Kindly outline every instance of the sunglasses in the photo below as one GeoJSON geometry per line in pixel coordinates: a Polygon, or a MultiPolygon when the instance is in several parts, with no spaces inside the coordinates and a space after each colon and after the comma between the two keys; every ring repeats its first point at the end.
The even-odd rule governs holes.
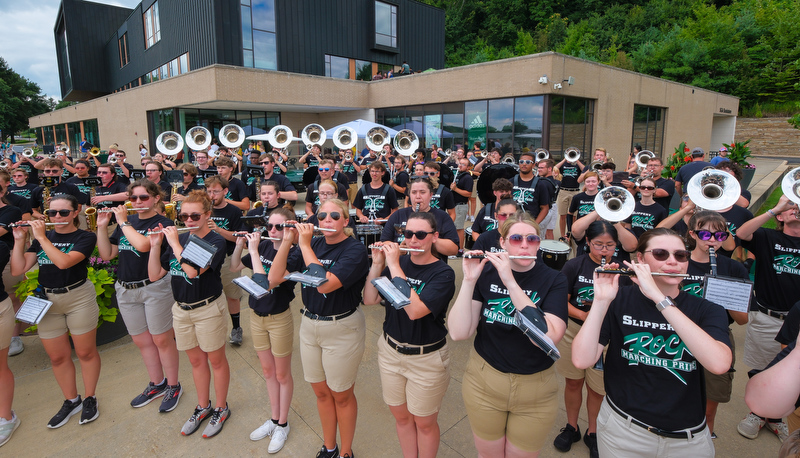
{"type": "Polygon", "coordinates": [[[264,161],[259,163],[261,165],[266,165],[271,164],[271,161],[264,161]]]}
{"type": "Polygon", "coordinates": [[[705,230],[698,230],[694,231],[700,240],[706,241],[711,240],[712,236],[718,241],[726,241],[729,235],[727,231],[722,231],[712,232],[705,230]]]}
{"type": "Polygon", "coordinates": [[[405,238],[408,239],[412,239],[410,238],[415,237],[420,241],[425,239],[429,234],[432,234],[436,232],[434,231],[427,232],[425,231],[415,231],[405,230],[403,233],[405,238]]]}
{"type": "Polygon", "coordinates": [[[269,231],[273,230],[273,228],[279,231],[283,230],[284,227],[284,223],[272,224],[273,223],[268,223],[264,225],[264,226],[267,231],[269,231]]]}
{"type": "MultiPolygon", "coordinates": [[[[656,249],[648,250],[645,252],[650,252],[657,261],[665,261],[669,258],[670,254],[669,250],[664,249],[660,249],[656,249]]],[[[686,250],[677,250],[671,253],[677,262],[682,263],[687,263],[690,255],[690,251],[686,250]]]]}
{"type": "Polygon", "coordinates": [[[496,214],[497,218],[501,218],[505,219],[513,215],[515,213],[498,213],[496,214]]]}
{"type": "Polygon", "coordinates": [[[64,209],[58,210],[49,209],[44,213],[49,217],[54,217],[57,215],[64,217],[66,217],[70,215],[70,214],[73,210],[64,209]]]}
{"type": "Polygon", "coordinates": [[[520,245],[524,239],[528,244],[532,244],[539,243],[542,239],[537,235],[533,234],[529,234],[525,236],[518,234],[511,234],[507,239],[510,244],[515,245],[520,245]]]}
{"type": "Polygon", "coordinates": [[[519,160],[518,163],[521,164],[525,165],[529,164],[533,164],[535,162],[532,160],[526,160],[522,159],[524,160],[519,160]]]}
{"type": "Polygon", "coordinates": [[[341,217],[341,214],[338,212],[319,212],[317,216],[319,221],[325,220],[329,215],[334,221],[338,221],[341,217]]]}
{"type": "Polygon", "coordinates": [[[192,176],[188,173],[185,173],[184,171],[183,176],[192,176]]]}
{"type": "Polygon", "coordinates": [[[319,168],[318,171],[321,172],[327,172],[331,170],[329,167],[325,167],[327,168],[319,168]]]}
{"type": "Polygon", "coordinates": [[[199,220],[203,214],[199,213],[193,213],[191,214],[181,213],[178,215],[178,219],[183,222],[184,222],[190,219],[195,222],[199,220]]]}
{"type": "Polygon", "coordinates": [[[642,190],[647,190],[651,191],[657,189],[653,186],[639,186],[639,189],[642,190]]]}
{"type": "Polygon", "coordinates": [[[148,201],[151,197],[148,193],[144,195],[133,195],[129,196],[129,200],[133,202],[138,200],[139,201],[144,202],[148,201]]]}
{"type": "Polygon", "coordinates": [[[424,172],[424,176],[425,175],[429,177],[435,177],[437,173],[438,172],[424,172]]]}

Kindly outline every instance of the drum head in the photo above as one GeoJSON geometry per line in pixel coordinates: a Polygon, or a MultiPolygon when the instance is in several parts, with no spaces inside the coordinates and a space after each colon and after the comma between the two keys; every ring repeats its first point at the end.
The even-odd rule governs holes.
{"type": "Polygon", "coordinates": [[[306,187],[313,183],[319,175],[318,166],[314,166],[308,168],[304,171],[302,179],[303,183],[306,187]]]}
{"type": "Polygon", "coordinates": [[[541,250],[547,252],[561,254],[568,254],[570,251],[570,246],[567,244],[559,241],[551,240],[541,240],[540,245],[541,250]]]}
{"type": "Polygon", "coordinates": [[[508,164],[496,164],[484,169],[477,182],[477,192],[480,199],[483,204],[494,203],[496,199],[492,191],[492,185],[497,179],[504,178],[511,180],[518,172],[518,168],[514,165],[508,164]]]}

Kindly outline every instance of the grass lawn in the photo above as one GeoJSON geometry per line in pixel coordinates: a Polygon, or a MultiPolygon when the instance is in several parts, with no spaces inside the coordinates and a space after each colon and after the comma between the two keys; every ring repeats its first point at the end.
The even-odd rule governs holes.
{"type": "MultiPolygon", "coordinates": [[[[782,190],[779,185],[771,194],[762,206],[757,212],[754,216],[757,216],[764,213],[769,209],[774,208],[780,198],[783,194],[782,190]]],[[[776,220],[772,217],[763,227],[774,229],[776,228],[776,220]]]]}

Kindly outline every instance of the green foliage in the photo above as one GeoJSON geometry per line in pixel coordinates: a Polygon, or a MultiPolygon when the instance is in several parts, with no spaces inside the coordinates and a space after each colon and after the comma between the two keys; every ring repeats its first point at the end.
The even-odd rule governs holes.
{"type": "MultiPolygon", "coordinates": [[[[775,189],[767,199],[759,210],[755,213],[755,217],[764,213],[769,209],[774,208],[777,204],[780,198],[784,195],[780,186],[775,189]]],[[[776,229],[776,222],[775,218],[771,218],[762,226],[770,229],[776,229]]]]}
{"type": "Polygon", "coordinates": [[[38,85],[30,81],[13,71],[2,57],[0,57],[0,129],[4,138],[0,138],[0,141],[6,141],[16,133],[28,128],[28,118],[34,116],[51,111],[53,103],[42,94],[38,85]]]}
{"type": "Polygon", "coordinates": [[[665,178],[674,178],[677,176],[678,172],[682,166],[691,161],[690,151],[685,142],[681,142],[675,149],[674,153],[669,158],[662,172],[662,176],[665,178]]]}
{"type": "Polygon", "coordinates": [[[728,150],[727,158],[733,162],[737,163],[743,168],[755,168],[747,160],[752,154],[748,145],[752,139],[741,142],[735,142],[732,144],[723,144],[728,150]]]}

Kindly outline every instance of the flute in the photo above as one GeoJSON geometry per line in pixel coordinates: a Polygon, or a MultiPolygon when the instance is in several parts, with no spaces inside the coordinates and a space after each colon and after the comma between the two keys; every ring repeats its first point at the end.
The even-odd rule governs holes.
{"type": "MultiPolygon", "coordinates": [[[[199,227],[195,228],[185,227],[179,227],[181,228],[177,228],[177,232],[182,232],[189,231],[193,229],[199,229],[199,227]]],[[[149,231],[148,234],[159,234],[163,232],[162,230],[157,230],[153,231],[149,231]]]]}
{"type": "MultiPolygon", "coordinates": [[[[422,249],[415,249],[411,248],[399,247],[400,251],[407,252],[424,252],[424,250],[422,249]]],[[[368,248],[371,249],[383,249],[383,246],[373,245],[369,245],[368,248]]]]}
{"type": "MultiPolygon", "coordinates": [[[[599,268],[595,271],[599,273],[614,274],[618,274],[628,276],[636,276],[636,274],[633,270],[625,269],[601,269],[599,268]]],[[[673,273],[651,272],[652,276],[676,277],[687,278],[692,275],[687,274],[673,273]]]]}
{"type": "MultiPolygon", "coordinates": [[[[29,227],[32,225],[29,223],[12,223],[7,225],[7,227],[11,228],[22,227],[29,227]]],[[[44,224],[47,226],[57,226],[70,224],[72,223],[66,222],[48,222],[44,224]]]]}
{"type": "MultiPolygon", "coordinates": [[[[313,226],[314,230],[321,231],[331,232],[335,232],[335,229],[327,228],[322,228],[317,226],[313,226]]],[[[279,226],[283,228],[290,227],[294,227],[294,224],[288,223],[280,223],[279,226]]]]}
{"type": "MultiPolygon", "coordinates": [[[[265,236],[261,236],[261,240],[266,240],[279,241],[283,239],[265,236]]],[[[246,237],[248,233],[236,232],[238,233],[233,233],[234,238],[235,237],[246,237]]]]}
{"type": "MultiPolygon", "coordinates": [[[[508,257],[510,258],[508,259],[523,259],[536,260],[538,256],[534,255],[526,255],[518,256],[512,255],[508,257]]],[[[471,254],[466,254],[462,257],[468,259],[483,259],[487,257],[485,255],[471,254]]]]}

